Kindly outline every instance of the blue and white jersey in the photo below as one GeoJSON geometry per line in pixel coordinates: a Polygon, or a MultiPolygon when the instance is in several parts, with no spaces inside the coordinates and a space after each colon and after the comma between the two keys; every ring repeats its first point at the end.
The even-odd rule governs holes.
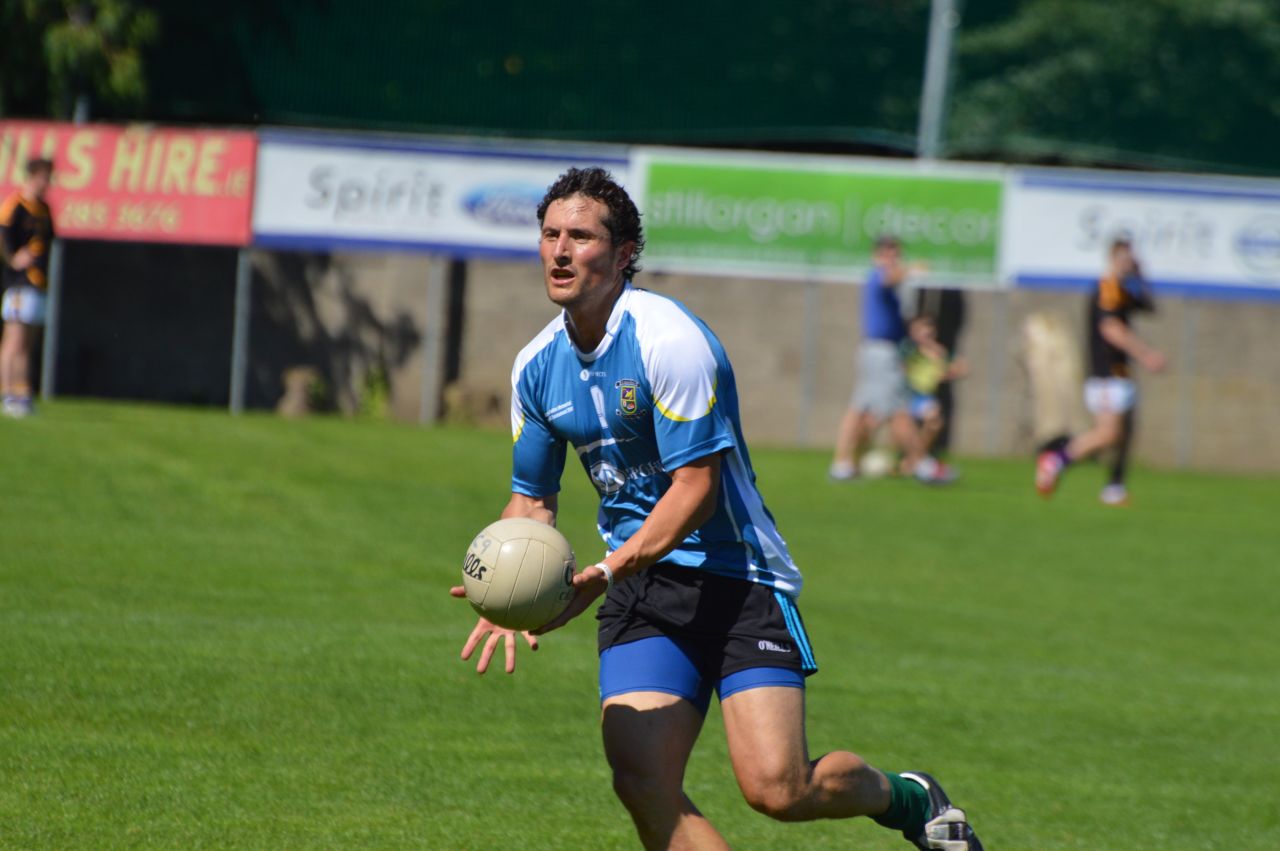
{"type": "Polygon", "coordinates": [[[636,532],[672,483],[671,471],[710,454],[722,453],[720,486],[715,514],[661,561],[761,583],[796,597],[802,578],[759,493],[740,426],[734,374],[723,347],[707,326],[678,302],[627,284],[611,312],[603,339],[593,352],[579,352],[568,333],[564,313],[550,323],[517,355],[512,374],[513,492],[539,498],[558,492],[568,446],[572,446],[600,496],[598,529],[610,551],[617,549],[636,532]]]}

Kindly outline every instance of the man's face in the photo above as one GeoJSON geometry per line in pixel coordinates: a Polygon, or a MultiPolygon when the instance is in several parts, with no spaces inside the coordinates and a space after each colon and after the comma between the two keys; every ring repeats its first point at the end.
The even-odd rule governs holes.
{"type": "Polygon", "coordinates": [[[886,244],[875,247],[873,258],[873,262],[878,266],[885,267],[899,262],[901,258],[901,251],[900,247],[894,244],[886,244]]]}
{"type": "Polygon", "coordinates": [[[1118,244],[1112,250],[1112,254],[1111,259],[1113,268],[1116,273],[1122,275],[1130,274],[1133,270],[1135,265],[1134,255],[1131,247],[1124,244],[1118,244]]]}
{"type": "Polygon", "coordinates": [[[548,207],[542,224],[540,251],[548,296],[553,303],[565,308],[581,306],[608,294],[614,285],[621,282],[622,271],[627,266],[634,245],[629,241],[615,247],[603,222],[609,209],[600,201],[581,195],[573,195],[552,202],[548,207]]]}
{"type": "Polygon", "coordinates": [[[52,175],[50,171],[40,169],[27,176],[27,183],[29,192],[35,197],[43,200],[50,186],[52,175]]]}

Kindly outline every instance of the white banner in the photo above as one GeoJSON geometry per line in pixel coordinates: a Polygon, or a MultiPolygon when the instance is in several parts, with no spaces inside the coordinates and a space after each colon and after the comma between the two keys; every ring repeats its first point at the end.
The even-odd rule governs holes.
{"type": "Polygon", "coordinates": [[[1011,175],[1005,200],[1001,264],[1002,275],[1021,286],[1052,286],[1090,283],[1103,272],[1108,243],[1119,234],[1131,236],[1146,276],[1160,288],[1203,295],[1266,294],[1267,290],[1280,291],[1280,181],[1106,174],[1042,169],[1019,170],[1011,175]]]}
{"type": "Polygon", "coordinates": [[[436,250],[458,254],[534,255],[537,250],[537,207],[550,183],[571,166],[603,165],[624,186],[629,173],[622,149],[529,149],[454,147],[437,143],[267,131],[261,136],[253,218],[254,244],[323,249],[342,246],[436,250]]]}

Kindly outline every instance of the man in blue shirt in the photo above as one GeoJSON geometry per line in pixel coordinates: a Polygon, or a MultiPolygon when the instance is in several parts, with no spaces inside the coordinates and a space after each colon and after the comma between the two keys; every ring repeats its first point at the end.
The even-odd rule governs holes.
{"type": "MultiPolygon", "coordinates": [[[[869,815],[923,849],[981,849],[961,810],[953,806],[929,774],[884,774],[851,752],[833,752],[811,762],[805,742],[803,688],[816,663],[795,602],[801,576],[759,493],[739,421],[734,374],[722,346],[705,324],[671,299],[631,286],[644,241],[638,212],[625,191],[602,169],[570,170],[550,187],[540,207],[540,251],[548,297],[563,309],[516,357],[512,377],[513,471],[510,500],[502,515],[555,523],[559,482],[570,446],[600,495],[599,528],[609,550],[603,560],[574,576],[575,596],[565,614],[523,638],[536,648],[537,636],[557,629],[605,596],[598,610],[603,740],[615,787],[646,848],[728,848],[723,838],[682,791],[683,774],[714,689],[719,694],[734,772],[750,805],[783,821],[869,815]]],[[[476,668],[484,673],[499,643],[505,643],[507,672],[514,671],[516,636],[481,617],[463,647],[463,659],[485,643],[476,668]]]]}
{"type": "Polygon", "coordinates": [[[858,348],[856,385],[849,406],[839,426],[830,476],[835,481],[851,480],[858,476],[857,457],[867,446],[882,423],[888,422],[893,443],[903,454],[902,468],[926,484],[943,484],[954,480],[954,471],[926,454],[924,442],[909,412],[909,400],[901,357],[901,345],[906,335],[897,289],[907,279],[909,268],[903,263],[901,244],[895,236],[882,236],[876,242],[873,254],[873,266],[863,286],[863,336],[858,348]]]}

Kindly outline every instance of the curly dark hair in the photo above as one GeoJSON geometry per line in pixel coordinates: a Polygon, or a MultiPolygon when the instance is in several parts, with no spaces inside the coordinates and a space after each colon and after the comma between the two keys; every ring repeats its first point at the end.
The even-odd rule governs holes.
{"type": "Polygon", "coordinates": [[[40,173],[50,177],[54,169],[54,164],[51,159],[43,158],[32,158],[25,163],[25,174],[30,177],[40,173]]]}
{"type": "Polygon", "coordinates": [[[561,175],[548,189],[537,210],[539,225],[543,223],[547,210],[552,202],[578,194],[599,201],[607,207],[608,212],[602,223],[608,229],[612,242],[616,245],[632,240],[635,246],[623,274],[630,279],[642,269],[638,264],[645,242],[638,209],[623,187],[614,180],[610,172],[600,167],[579,168],[573,167],[561,175]]]}

